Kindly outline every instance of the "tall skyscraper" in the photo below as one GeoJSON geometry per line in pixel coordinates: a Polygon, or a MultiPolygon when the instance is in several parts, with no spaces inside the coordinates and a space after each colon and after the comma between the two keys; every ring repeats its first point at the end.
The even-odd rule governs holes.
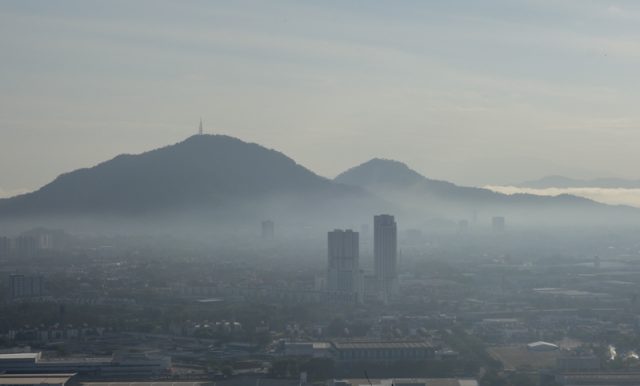
{"type": "Polygon", "coordinates": [[[497,216],[492,218],[492,230],[497,233],[501,233],[505,231],[506,227],[506,222],[505,217],[501,216],[497,216]]]}
{"type": "Polygon", "coordinates": [[[374,253],[375,275],[379,284],[379,289],[384,300],[388,300],[389,296],[396,290],[397,286],[397,228],[395,220],[393,216],[384,214],[374,216],[374,253]]]}
{"type": "Polygon", "coordinates": [[[328,258],[327,281],[327,289],[330,294],[340,296],[344,299],[350,299],[357,300],[361,299],[362,295],[359,265],[359,233],[351,230],[336,230],[328,232],[328,258]]]}
{"type": "Polygon", "coordinates": [[[263,239],[273,239],[274,237],[274,230],[275,226],[273,221],[271,220],[266,220],[261,222],[261,234],[263,239]]]}

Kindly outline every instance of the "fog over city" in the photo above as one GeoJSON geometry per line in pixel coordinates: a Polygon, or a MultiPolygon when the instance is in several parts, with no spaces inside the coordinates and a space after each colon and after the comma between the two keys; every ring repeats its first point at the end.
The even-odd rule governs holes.
{"type": "Polygon", "coordinates": [[[640,2],[607,0],[523,1],[167,1],[0,0],[0,369],[0,386],[597,386],[640,385],[640,111],[640,2]]]}

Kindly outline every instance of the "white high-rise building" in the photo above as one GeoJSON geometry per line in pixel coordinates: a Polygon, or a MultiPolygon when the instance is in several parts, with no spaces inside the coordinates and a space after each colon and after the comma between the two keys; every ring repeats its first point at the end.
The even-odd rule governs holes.
{"type": "Polygon", "coordinates": [[[389,297],[397,290],[397,226],[394,217],[390,215],[383,214],[374,216],[374,254],[375,274],[383,300],[387,301],[389,297]]]}
{"type": "Polygon", "coordinates": [[[359,263],[359,233],[351,230],[336,230],[328,232],[328,258],[327,283],[327,290],[332,297],[347,300],[361,301],[362,297],[359,263]]]}

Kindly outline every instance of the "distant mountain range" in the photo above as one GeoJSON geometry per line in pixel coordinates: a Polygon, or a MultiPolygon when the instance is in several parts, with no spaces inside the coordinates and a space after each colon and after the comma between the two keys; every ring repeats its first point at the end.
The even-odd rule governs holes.
{"type": "Polygon", "coordinates": [[[61,175],[52,182],[34,192],[0,200],[0,216],[11,217],[50,215],[100,215],[136,217],[161,213],[175,213],[213,211],[212,216],[230,217],[244,215],[268,215],[269,210],[316,208],[337,203],[369,202],[374,199],[360,188],[337,184],[306,169],[281,153],[231,137],[219,135],[198,135],[176,144],[136,155],[121,155],[91,168],[81,169],[61,175]]]}
{"type": "Polygon", "coordinates": [[[458,186],[449,182],[428,179],[398,161],[374,159],[344,172],[332,180],[319,176],[280,152],[224,135],[196,135],[176,144],[136,155],[121,155],[93,167],[66,173],[34,192],[0,200],[0,219],[9,220],[54,216],[77,217],[91,217],[98,220],[117,217],[126,219],[153,218],[156,223],[181,222],[188,225],[192,215],[197,217],[201,224],[230,221],[242,222],[271,217],[294,219],[299,222],[324,221],[328,223],[348,222],[370,217],[374,213],[391,212],[417,223],[431,216],[453,219],[470,218],[479,213],[484,216],[505,215],[527,221],[554,219],[572,221],[582,219],[601,220],[604,216],[639,215],[634,209],[608,206],[578,197],[566,195],[547,197],[524,194],[506,195],[479,188],[458,186]]]}
{"type": "Polygon", "coordinates": [[[520,187],[544,189],[549,188],[622,188],[633,189],[640,188],[640,180],[632,180],[616,178],[600,178],[584,180],[586,179],[575,179],[557,175],[554,175],[535,180],[524,182],[514,185],[520,187]]]}
{"type": "MultiPolygon", "coordinates": [[[[514,215],[531,220],[561,218],[568,219],[604,216],[614,213],[622,213],[621,208],[603,205],[588,199],[565,194],[554,196],[541,196],[529,194],[516,194],[508,195],[481,188],[459,186],[449,182],[426,178],[399,161],[374,159],[348,170],[337,176],[334,181],[349,185],[360,187],[380,197],[397,205],[399,209],[409,213],[419,210],[427,211],[435,215],[457,216],[461,218],[469,217],[471,213],[484,213],[484,215],[514,215]]],[[[628,208],[632,213],[636,209],[628,208]]]]}

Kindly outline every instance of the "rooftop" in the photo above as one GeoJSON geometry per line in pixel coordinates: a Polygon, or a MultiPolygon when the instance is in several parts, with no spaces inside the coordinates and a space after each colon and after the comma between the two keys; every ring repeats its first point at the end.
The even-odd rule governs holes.
{"type": "Polygon", "coordinates": [[[391,386],[395,385],[436,386],[478,386],[478,381],[471,379],[441,378],[397,378],[393,379],[371,379],[370,382],[366,379],[346,379],[334,380],[334,384],[340,383],[342,384],[346,383],[352,386],[391,386]]]}
{"type": "Polygon", "coordinates": [[[332,344],[336,349],[392,349],[427,348],[431,348],[433,347],[430,343],[426,342],[406,342],[390,341],[386,342],[382,341],[378,342],[367,341],[357,342],[347,342],[333,341],[332,344]]]}
{"type": "Polygon", "coordinates": [[[7,354],[0,354],[0,360],[8,360],[27,359],[39,359],[40,355],[40,353],[11,353],[7,354]]]}
{"type": "Polygon", "coordinates": [[[39,362],[43,364],[52,363],[60,364],[67,363],[71,364],[78,363],[109,363],[113,362],[112,357],[77,357],[65,357],[57,358],[59,357],[48,358],[45,360],[39,362]]]}
{"type": "Polygon", "coordinates": [[[623,380],[633,380],[635,381],[640,380],[640,372],[624,372],[606,372],[584,373],[566,373],[561,376],[567,381],[588,380],[598,380],[602,381],[623,380]]]}
{"type": "Polygon", "coordinates": [[[68,373],[66,374],[9,374],[11,375],[4,374],[0,374],[0,385],[22,385],[45,384],[64,384],[76,374],[72,373],[68,373]]]}

